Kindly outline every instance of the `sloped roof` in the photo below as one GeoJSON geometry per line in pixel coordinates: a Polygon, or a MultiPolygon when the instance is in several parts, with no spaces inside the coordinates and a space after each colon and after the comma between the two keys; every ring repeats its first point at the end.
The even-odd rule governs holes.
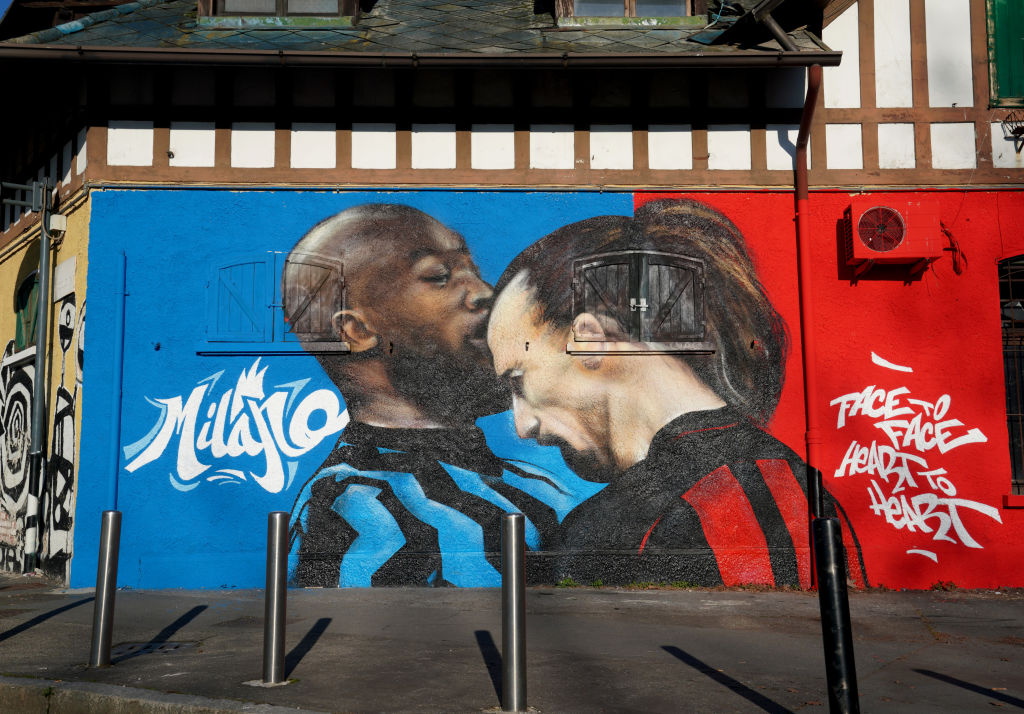
{"type": "Polygon", "coordinates": [[[302,29],[293,27],[216,29],[198,23],[196,0],[138,0],[66,24],[0,43],[0,56],[11,55],[15,47],[75,48],[78,52],[103,49],[239,51],[250,53],[326,53],[338,56],[409,56],[423,60],[442,57],[596,57],[619,57],[764,58],[764,62],[782,65],[838,64],[840,53],[830,51],[805,29],[789,33],[799,51],[786,53],[774,40],[750,47],[731,45],[708,46],[688,40],[704,28],[700,25],[641,26],[629,25],[570,28],[554,26],[550,15],[534,15],[532,0],[381,0],[352,26],[323,29],[302,29]]]}

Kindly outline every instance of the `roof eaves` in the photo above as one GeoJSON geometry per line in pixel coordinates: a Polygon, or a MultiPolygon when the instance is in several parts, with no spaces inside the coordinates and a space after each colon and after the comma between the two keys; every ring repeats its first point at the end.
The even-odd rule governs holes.
{"type": "Polygon", "coordinates": [[[628,67],[632,68],[678,66],[727,67],[751,67],[838,66],[843,53],[834,51],[785,51],[739,50],[728,52],[640,52],[636,53],[568,52],[400,52],[396,51],[358,52],[295,50],[200,49],[55,45],[0,42],[0,59],[21,59],[118,63],[257,66],[347,66],[351,67],[422,66],[495,66],[514,67],[547,66],[628,67]]]}

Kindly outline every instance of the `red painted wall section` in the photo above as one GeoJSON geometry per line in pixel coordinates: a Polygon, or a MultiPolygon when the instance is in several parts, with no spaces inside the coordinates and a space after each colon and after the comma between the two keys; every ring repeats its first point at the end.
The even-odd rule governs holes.
{"type": "MultiPolygon", "coordinates": [[[[1019,192],[874,192],[879,204],[896,208],[921,198],[936,202],[941,220],[956,240],[966,259],[961,274],[955,273],[950,250],[920,276],[907,282],[904,268],[875,268],[856,280],[846,265],[837,227],[852,196],[844,192],[812,192],[808,222],[815,273],[810,278],[813,321],[819,352],[814,358],[820,401],[815,406],[824,439],[820,467],[826,486],[846,511],[860,543],[870,584],[922,589],[942,581],[962,587],[1024,586],[1024,538],[1024,509],[1004,507],[1003,497],[1011,492],[997,273],[998,260],[1024,253],[1024,196],[1019,192]]],[[[691,196],[718,208],[742,230],[766,292],[788,324],[792,341],[785,386],[770,432],[805,455],[799,304],[793,194],[760,193],[636,194],[637,206],[655,198],[691,196]]]]}

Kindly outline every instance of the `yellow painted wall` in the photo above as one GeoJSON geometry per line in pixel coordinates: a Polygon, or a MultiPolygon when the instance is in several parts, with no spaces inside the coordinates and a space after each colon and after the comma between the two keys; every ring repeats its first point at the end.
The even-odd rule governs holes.
{"type": "MultiPolygon", "coordinates": [[[[68,231],[51,242],[51,298],[49,306],[47,363],[48,389],[45,429],[47,468],[44,478],[40,508],[43,523],[39,545],[40,567],[46,572],[65,580],[71,553],[81,405],[80,349],[84,335],[84,325],[90,205],[88,194],[83,192],[67,198],[57,210],[67,216],[68,231]]],[[[16,294],[21,283],[39,267],[39,223],[0,249],[0,418],[4,426],[0,441],[0,477],[4,487],[0,495],[0,569],[19,573],[25,566],[25,521],[30,499],[28,494],[32,383],[34,379],[35,345],[17,351],[15,341],[17,327],[16,294]]]]}

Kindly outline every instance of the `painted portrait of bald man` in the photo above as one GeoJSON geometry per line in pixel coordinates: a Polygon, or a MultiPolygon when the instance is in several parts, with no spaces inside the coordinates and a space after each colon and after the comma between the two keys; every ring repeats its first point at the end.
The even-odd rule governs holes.
{"type": "MultiPolygon", "coordinates": [[[[475,419],[509,408],[509,393],[494,373],[485,335],[494,291],[481,277],[463,237],[422,211],[400,204],[365,204],[347,209],[316,224],[292,247],[281,280],[288,326],[343,394],[352,420],[324,464],[304,485],[292,509],[292,584],[309,586],[428,585],[491,586],[499,584],[499,519],[506,512],[525,512],[527,548],[539,553],[564,515],[586,496],[573,490],[574,476],[566,480],[528,464],[500,459],[489,448],[475,419]]],[[[543,559],[534,559],[534,579],[545,579],[543,559]]]]}

